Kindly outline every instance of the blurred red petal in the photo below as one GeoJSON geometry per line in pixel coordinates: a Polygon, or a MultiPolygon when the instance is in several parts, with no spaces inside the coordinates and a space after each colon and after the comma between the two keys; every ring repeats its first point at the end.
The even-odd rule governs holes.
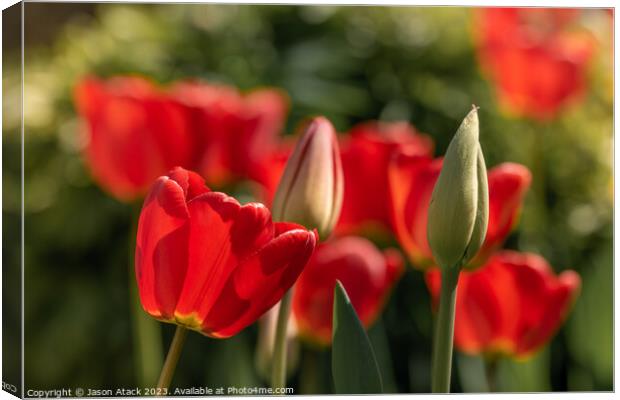
{"type": "Polygon", "coordinates": [[[253,178],[253,171],[277,145],[277,135],[283,126],[288,108],[288,100],[283,92],[273,89],[262,89],[253,91],[244,96],[235,89],[229,86],[193,81],[186,81],[175,84],[170,90],[171,96],[186,108],[191,117],[192,129],[201,137],[203,148],[200,169],[210,185],[222,186],[235,180],[253,178]]]}
{"type": "Polygon", "coordinates": [[[360,319],[365,326],[372,324],[382,309],[393,286],[402,273],[402,259],[396,250],[389,249],[383,254],[369,241],[360,237],[351,236],[336,239],[320,245],[299,279],[296,285],[292,303],[293,312],[300,334],[308,340],[325,345],[331,343],[333,295],[336,280],[341,280],[360,319]]]}
{"type": "Polygon", "coordinates": [[[86,160],[95,179],[103,189],[123,201],[131,200],[145,193],[152,181],[176,165],[188,167],[195,162],[199,149],[190,130],[185,112],[179,105],[165,97],[163,93],[148,80],[138,77],[118,77],[103,81],[93,78],[87,78],[78,84],[75,91],[75,100],[78,111],[85,120],[87,143],[85,152],[86,160]]]}
{"type": "Polygon", "coordinates": [[[578,23],[579,9],[544,8],[485,8],[476,12],[476,37],[478,56],[483,69],[495,83],[500,101],[505,109],[512,113],[541,120],[553,118],[563,106],[580,98],[586,86],[585,78],[587,64],[590,60],[596,46],[593,36],[578,23]]]}
{"type": "Polygon", "coordinates": [[[474,260],[470,261],[470,266],[478,266],[484,263],[489,256],[502,245],[517,222],[525,195],[530,186],[532,177],[530,172],[524,165],[513,163],[502,163],[489,170],[488,175],[489,197],[489,223],[484,244],[474,260]]]}
{"type": "Polygon", "coordinates": [[[440,172],[442,164],[441,157],[434,160],[423,157],[411,157],[401,154],[396,157],[390,165],[388,178],[389,182],[391,215],[392,225],[401,246],[407,254],[416,268],[425,268],[432,263],[432,255],[427,239],[427,230],[428,210],[433,189],[440,172]]]}
{"type": "Polygon", "coordinates": [[[432,154],[434,144],[428,136],[419,133],[409,124],[405,122],[377,122],[371,121],[352,127],[348,137],[344,139],[341,153],[344,177],[344,201],[337,227],[337,232],[341,234],[357,233],[367,229],[389,230],[391,226],[390,215],[388,204],[388,165],[396,152],[402,152],[412,156],[428,156],[432,154]]]}
{"type": "MultiPolygon", "coordinates": [[[[565,318],[579,292],[580,278],[574,271],[565,271],[556,277],[548,263],[541,257],[533,254],[510,251],[502,251],[491,257],[486,265],[473,272],[461,271],[457,292],[454,345],[460,350],[468,353],[495,355],[501,354],[521,358],[531,355],[550,340],[565,318]]],[[[431,269],[426,274],[426,282],[436,307],[440,290],[440,273],[438,269],[431,269]]]]}

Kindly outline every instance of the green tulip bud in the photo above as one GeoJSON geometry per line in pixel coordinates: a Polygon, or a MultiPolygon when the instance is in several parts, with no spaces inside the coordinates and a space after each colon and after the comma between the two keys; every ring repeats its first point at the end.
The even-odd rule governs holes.
{"type": "Polygon", "coordinates": [[[303,225],[311,229],[317,229],[321,238],[326,238],[331,232],[339,217],[342,204],[343,190],[343,175],[339,150],[335,130],[330,121],[323,117],[315,117],[306,124],[303,133],[287,163],[275,195],[273,203],[273,215],[275,220],[293,222],[303,225]]]}
{"type": "Polygon", "coordinates": [[[479,128],[477,110],[475,106],[465,118],[448,147],[440,174],[433,191],[429,208],[427,229],[428,241],[435,260],[441,268],[461,267],[474,257],[482,245],[487,231],[489,207],[487,174],[483,154],[478,140],[479,128]]]}

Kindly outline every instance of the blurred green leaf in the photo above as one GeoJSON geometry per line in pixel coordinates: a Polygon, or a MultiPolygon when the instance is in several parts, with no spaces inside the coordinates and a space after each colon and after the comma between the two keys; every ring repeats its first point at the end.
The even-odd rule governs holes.
{"type": "Polygon", "coordinates": [[[206,364],[205,381],[210,387],[252,387],[260,385],[260,381],[256,374],[252,357],[253,353],[248,342],[247,334],[241,334],[229,339],[216,341],[208,357],[203,359],[206,364]]]}
{"type": "Polygon", "coordinates": [[[383,389],[381,377],[376,358],[368,337],[354,309],[342,284],[337,280],[334,297],[332,357],[332,372],[336,394],[371,394],[382,393],[383,389]]]}
{"type": "Polygon", "coordinates": [[[367,333],[375,353],[381,374],[384,393],[398,393],[398,391],[394,375],[393,361],[391,355],[389,345],[389,339],[385,330],[385,325],[382,320],[378,320],[370,327],[367,333]]]}
{"type": "Polygon", "coordinates": [[[467,393],[488,392],[489,388],[488,382],[486,381],[484,360],[479,356],[474,356],[458,352],[455,355],[455,364],[462,390],[467,393]]]}
{"type": "Polygon", "coordinates": [[[614,348],[614,341],[613,328],[614,322],[613,304],[610,300],[613,296],[613,282],[611,278],[613,269],[613,255],[605,245],[601,252],[593,257],[586,270],[582,272],[582,287],[581,294],[567,323],[567,341],[572,355],[578,362],[571,365],[575,369],[574,374],[586,376],[579,379],[583,382],[590,381],[587,385],[581,385],[571,382],[569,389],[574,390],[591,390],[597,387],[594,382],[611,387],[613,382],[614,348]]]}
{"type": "Polygon", "coordinates": [[[496,388],[497,392],[544,392],[552,390],[550,380],[551,374],[549,349],[545,348],[529,359],[522,361],[517,361],[509,359],[502,359],[498,361],[498,366],[496,388]]]}

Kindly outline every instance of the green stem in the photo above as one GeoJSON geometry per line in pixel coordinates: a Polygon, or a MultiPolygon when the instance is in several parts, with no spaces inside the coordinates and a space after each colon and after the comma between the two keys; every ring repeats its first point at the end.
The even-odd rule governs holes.
{"type": "Polygon", "coordinates": [[[442,277],[439,308],[433,344],[432,369],[432,393],[450,393],[450,382],[452,358],[454,326],[455,306],[458,278],[460,271],[460,266],[442,269],[442,277]]]}
{"type": "Polygon", "coordinates": [[[546,230],[549,225],[547,222],[549,213],[546,194],[547,188],[547,172],[545,164],[545,157],[547,157],[546,144],[546,139],[547,133],[550,129],[549,123],[540,123],[535,125],[532,131],[533,135],[531,153],[532,158],[531,162],[533,179],[532,182],[532,188],[534,203],[534,209],[535,217],[531,219],[530,223],[534,223],[534,239],[536,243],[540,243],[545,240],[546,230]]]}
{"type": "Polygon", "coordinates": [[[174,336],[158,381],[157,386],[158,389],[168,389],[175,371],[185,340],[187,333],[187,329],[181,326],[177,326],[174,336]]]}
{"type": "Polygon", "coordinates": [[[319,373],[322,371],[319,367],[317,350],[313,349],[305,349],[303,356],[303,361],[302,372],[300,375],[300,389],[299,387],[300,394],[306,395],[307,394],[319,394],[322,387],[319,382],[320,382],[319,373]]]}
{"type": "Polygon", "coordinates": [[[142,308],[140,301],[136,280],[134,265],[135,244],[140,207],[136,205],[132,214],[132,226],[130,231],[129,244],[129,278],[130,306],[132,317],[132,325],[135,361],[135,365],[138,383],[144,387],[151,387],[156,380],[160,369],[163,363],[163,353],[160,323],[147,315],[142,308]]]}
{"type": "Polygon", "coordinates": [[[488,391],[491,392],[497,392],[497,366],[498,360],[494,357],[489,359],[485,359],[484,365],[485,367],[485,375],[487,383],[488,391]]]}
{"type": "Polygon", "coordinates": [[[282,298],[280,304],[277,321],[275,339],[273,350],[272,369],[272,378],[271,385],[273,389],[285,387],[286,381],[287,338],[287,333],[288,321],[291,307],[292,287],[282,298]]]}

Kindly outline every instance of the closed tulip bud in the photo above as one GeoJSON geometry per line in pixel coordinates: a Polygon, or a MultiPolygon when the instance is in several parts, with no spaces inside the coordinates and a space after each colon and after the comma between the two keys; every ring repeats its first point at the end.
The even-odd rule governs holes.
{"type": "Polygon", "coordinates": [[[476,255],[485,238],[488,222],[488,185],[485,163],[478,139],[479,131],[477,109],[475,106],[463,121],[447,150],[439,177],[433,191],[429,208],[427,233],[429,244],[435,259],[441,268],[460,267],[476,255]]]}
{"type": "Polygon", "coordinates": [[[343,192],[343,175],[339,150],[334,127],[325,117],[315,117],[305,127],[304,132],[287,163],[276,192],[273,204],[273,214],[276,219],[289,221],[301,224],[311,229],[316,229],[322,238],[328,237],[340,215],[343,192]]]}

